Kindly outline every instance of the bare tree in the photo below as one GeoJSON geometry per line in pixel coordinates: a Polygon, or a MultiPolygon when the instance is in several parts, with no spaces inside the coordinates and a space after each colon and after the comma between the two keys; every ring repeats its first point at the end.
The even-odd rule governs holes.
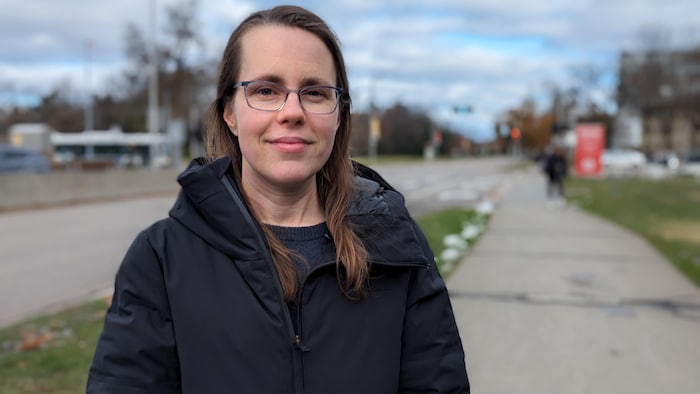
{"type": "Polygon", "coordinates": [[[181,70],[186,67],[188,50],[202,50],[204,47],[204,42],[199,33],[200,28],[197,16],[198,10],[198,0],[186,0],[179,3],[166,7],[166,17],[167,23],[165,27],[166,36],[169,42],[168,49],[168,59],[174,63],[175,70],[181,70]]]}
{"type": "Polygon", "coordinates": [[[667,51],[672,45],[672,36],[669,30],[660,26],[654,25],[648,25],[639,29],[639,42],[643,51],[653,52],[656,51],[667,51]]]}
{"type": "MultiPolygon", "coordinates": [[[[204,46],[199,30],[198,12],[199,4],[197,0],[185,0],[165,7],[164,35],[159,41],[154,43],[155,47],[159,84],[159,94],[161,105],[166,112],[168,118],[178,118],[184,120],[193,134],[201,123],[201,115],[205,109],[214,79],[215,66],[212,61],[201,56],[204,46]]],[[[125,37],[125,53],[130,65],[123,73],[120,85],[131,101],[137,102],[141,112],[146,108],[148,75],[143,71],[149,63],[149,43],[138,26],[131,24],[126,27],[125,37]]],[[[143,121],[141,130],[145,130],[145,114],[141,114],[143,121]]],[[[129,114],[130,124],[134,124],[133,115],[129,114]]]]}

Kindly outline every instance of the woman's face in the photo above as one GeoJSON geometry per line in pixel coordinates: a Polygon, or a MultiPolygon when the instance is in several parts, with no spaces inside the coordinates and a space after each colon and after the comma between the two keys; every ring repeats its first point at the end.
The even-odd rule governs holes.
{"type": "MultiPolygon", "coordinates": [[[[275,112],[265,112],[249,107],[244,96],[244,90],[241,86],[236,91],[232,101],[225,110],[224,119],[238,139],[242,156],[242,186],[253,185],[257,189],[294,190],[315,185],[315,175],[327,161],[331,153],[339,123],[339,108],[327,115],[310,114],[302,110],[298,95],[290,92],[282,110],[275,112]]],[[[237,82],[255,80],[276,82],[293,90],[312,85],[336,86],[335,69],[330,52],[319,38],[302,29],[277,26],[258,26],[249,31],[242,37],[241,67],[237,82]]]]}

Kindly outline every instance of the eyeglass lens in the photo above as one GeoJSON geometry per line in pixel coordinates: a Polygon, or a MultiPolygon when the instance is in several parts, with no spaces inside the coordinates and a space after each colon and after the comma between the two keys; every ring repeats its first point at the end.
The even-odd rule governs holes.
{"type": "MultiPolygon", "coordinates": [[[[255,109],[267,111],[276,111],[281,109],[288,98],[289,93],[296,92],[276,83],[260,81],[254,81],[247,84],[245,87],[246,98],[250,106],[255,109]]],[[[307,86],[296,91],[300,99],[303,109],[311,113],[320,114],[325,114],[333,112],[336,108],[337,104],[337,92],[335,88],[323,86],[307,86]]]]}

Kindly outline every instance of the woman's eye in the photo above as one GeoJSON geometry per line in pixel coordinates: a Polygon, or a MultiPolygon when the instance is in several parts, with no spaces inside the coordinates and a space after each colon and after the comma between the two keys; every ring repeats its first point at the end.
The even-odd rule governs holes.
{"type": "Polygon", "coordinates": [[[319,88],[310,88],[312,89],[305,90],[303,93],[304,96],[307,96],[311,98],[326,98],[330,95],[327,89],[319,88]]]}
{"type": "Polygon", "coordinates": [[[262,88],[258,90],[258,94],[265,95],[269,95],[274,94],[274,91],[272,89],[268,88],[262,88]]]}
{"type": "Polygon", "coordinates": [[[279,96],[279,95],[283,94],[281,89],[277,87],[266,84],[253,84],[249,86],[249,91],[250,95],[256,96],[267,97],[279,96]]]}

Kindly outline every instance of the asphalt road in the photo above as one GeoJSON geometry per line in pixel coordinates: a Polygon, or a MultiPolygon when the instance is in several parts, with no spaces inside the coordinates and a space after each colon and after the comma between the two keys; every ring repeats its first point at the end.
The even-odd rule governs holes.
{"type": "MultiPolygon", "coordinates": [[[[0,214],[0,301],[0,327],[35,315],[56,310],[104,294],[109,294],[118,265],[131,242],[138,232],[153,222],[167,215],[176,195],[162,197],[140,198],[32,211],[12,212],[0,214]]],[[[469,207],[495,191],[509,175],[514,160],[510,158],[485,158],[382,166],[373,167],[390,183],[405,195],[408,207],[414,216],[449,207],[469,207]]]]}

